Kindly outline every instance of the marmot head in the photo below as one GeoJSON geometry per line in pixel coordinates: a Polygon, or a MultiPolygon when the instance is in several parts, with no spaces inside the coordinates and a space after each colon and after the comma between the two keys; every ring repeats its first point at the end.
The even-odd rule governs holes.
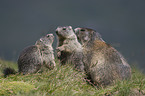
{"type": "Polygon", "coordinates": [[[56,31],[56,35],[57,34],[59,38],[61,38],[65,39],[70,37],[74,35],[75,35],[73,30],[71,26],[66,26],[64,27],[57,27],[56,31]]]}
{"type": "Polygon", "coordinates": [[[54,40],[54,35],[52,34],[47,34],[47,35],[42,37],[38,40],[36,41],[36,45],[47,46],[51,46],[54,40]]]}
{"type": "Polygon", "coordinates": [[[90,42],[93,42],[95,40],[100,40],[104,42],[104,40],[102,39],[100,34],[94,30],[89,28],[76,28],[74,29],[76,34],[78,38],[81,42],[83,44],[90,42]]]}

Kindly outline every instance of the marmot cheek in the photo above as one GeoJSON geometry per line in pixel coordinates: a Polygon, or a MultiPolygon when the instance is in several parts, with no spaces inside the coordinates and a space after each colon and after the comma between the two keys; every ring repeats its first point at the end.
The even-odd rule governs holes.
{"type": "Polygon", "coordinates": [[[83,38],[85,39],[84,40],[86,41],[90,38],[87,36],[83,38]]]}

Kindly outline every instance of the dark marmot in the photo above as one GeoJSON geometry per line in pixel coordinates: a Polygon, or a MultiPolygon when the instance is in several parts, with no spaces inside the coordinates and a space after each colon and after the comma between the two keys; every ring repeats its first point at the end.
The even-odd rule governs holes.
{"type": "MultiPolygon", "coordinates": [[[[38,71],[43,66],[48,67],[46,68],[53,69],[56,65],[54,59],[54,54],[52,46],[53,40],[54,42],[54,38],[53,34],[47,34],[47,35],[42,37],[38,40],[36,41],[35,45],[30,46],[24,49],[20,54],[18,60],[18,72],[24,74],[30,73],[34,73],[38,71]]],[[[10,68],[6,68],[4,71],[4,76],[6,77],[7,75],[16,73],[15,71],[10,68]]]]}
{"type": "Polygon", "coordinates": [[[58,44],[57,51],[58,59],[60,59],[61,64],[71,63],[74,64],[74,65],[78,70],[83,71],[84,69],[84,65],[82,61],[82,59],[83,55],[82,50],[83,52],[81,44],[79,43],[75,34],[71,26],[67,26],[63,27],[57,27],[56,32],[56,33],[58,37],[58,44]]]}
{"type": "Polygon", "coordinates": [[[81,43],[82,43],[83,47],[84,59],[83,59],[86,72],[88,73],[88,77],[89,75],[91,79],[95,84],[106,85],[108,85],[112,83],[112,82],[116,80],[120,80],[129,79],[131,76],[131,70],[130,66],[126,61],[122,55],[115,49],[110,45],[108,44],[102,39],[100,34],[94,30],[93,29],[85,28],[76,28],[75,31],[76,34],[81,43]]]}

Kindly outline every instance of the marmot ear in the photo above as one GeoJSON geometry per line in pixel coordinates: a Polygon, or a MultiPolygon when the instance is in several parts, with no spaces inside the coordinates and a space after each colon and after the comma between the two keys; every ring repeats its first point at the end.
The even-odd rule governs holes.
{"type": "Polygon", "coordinates": [[[53,34],[47,34],[47,36],[50,35],[48,36],[53,36],[53,34]]]}
{"type": "Polygon", "coordinates": [[[41,43],[43,41],[41,37],[40,40],[41,43]]]}
{"type": "Polygon", "coordinates": [[[70,29],[72,29],[72,26],[69,26],[70,29]]]}
{"type": "Polygon", "coordinates": [[[92,41],[96,40],[99,36],[100,37],[98,33],[94,31],[93,32],[92,37],[92,41]]]}
{"type": "Polygon", "coordinates": [[[97,39],[102,41],[105,42],[102,38],[100,34],[98,32],[94,31],[93,30],[92,39],[93,41],[97,39]]]}
{"type": "Polygon", "coordinates": [[[80,33],[78,32],[78,28],[75,28],[74,31],[75,35],[76,34],[80,33]]]}

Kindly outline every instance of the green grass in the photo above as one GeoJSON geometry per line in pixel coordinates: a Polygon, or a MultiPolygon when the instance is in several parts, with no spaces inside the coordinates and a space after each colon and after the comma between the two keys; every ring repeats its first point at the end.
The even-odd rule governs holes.
{"type": "Polygon", "coordinates": [[[141,96],[145,95],[145,75],[141,73],[138,69],[134,68],[132,68],[132,76],[131,80],[117,81],[114,85],[104,88],[100,87],[100,88],[95,87],[88,82],[84,79],[85,75],[84,73],[77,72],[77,71],[73,69],[71,65],[59,66],[58,61],[56,68],[53,70],[48,70],[44,68],[45,71],[44,72],[32,74],[22,75],[21,74],[11,75],[6,78],[3,77],[3,75],[2,70],[6,67],[10,67],[15,69],[16,71],[17,69],[17,64],[14,62],[0,60],[0,96],[10,96],[8,95],[17,96],[64,96],[141,96]]]}

